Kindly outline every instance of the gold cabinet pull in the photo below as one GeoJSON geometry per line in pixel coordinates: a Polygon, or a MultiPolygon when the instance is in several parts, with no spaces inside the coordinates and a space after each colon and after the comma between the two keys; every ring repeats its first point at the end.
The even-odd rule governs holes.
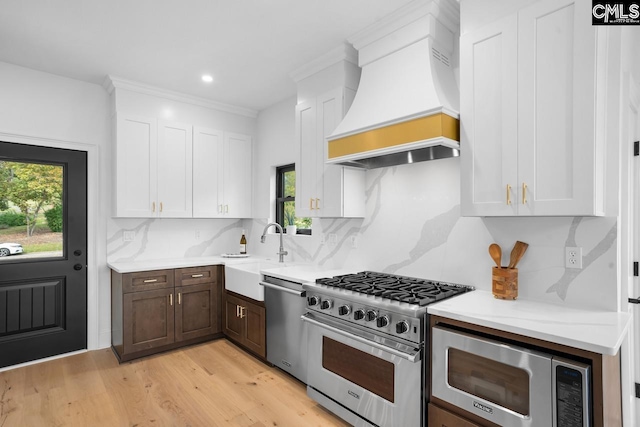
{"type": "Polygon", "coordinates": [[[169,294],[170,305],[172,306],[173,304],[173,294],[169,294]]]}
{"type": "Polygon", "coordinates": [[[309,209],[311,210],[315,209],[313,207],[313,203],[314,199],[312,198],[310,198],[310,200],[309,209]]]}
{"type": "Polygon", "coordinates": [[[163,210],[163,204],[164,203],[160,202],[160,212],[164,211],[163,210]]]}
{"type": "Polygon", "coordinates": [[[238,305],[236,305],[236,317],[240,317],[240,306],[238,305]]]}
{"type": "Polygon", "coordinates": [[[527,189],[527,187],[526,183],[523,182],[522,187],[523,196],[522,197],[522,203],[525,204],[527,203],[526,193],[527,189]]]}
{"type": "Polygon", "coordinates": [[[315,209],[318,210],[320,209],[319,204],[320,199],[316,198],[315,201],[315,209]]]}
{"type": "Polygon", "coordinates": [[[229,213],[229,206],[227,205],[225,205],[225,213],[229,213]]]}
{"type": "Polygon", "coordinates": [[[178,293],[178,305],[181,305],[181,293],[178,293]]]}
{"type": "Polygon", "coordinates": [[[144,283],[153,283],[158,281],[158,279],[147,279],[142,282],[144,283]]]}
{"type": "Polygon", "coordinates": [[[511,186],[508,184],[507,183],[506,190],[506,201],[507,205],[511,205],[511,196],[510,198],[511,186]]]}
{"type": "Polygon", "coordinates": [[[240,318],[244,318],[246,316],[245,313],[246,307],[242,306],[240,308],[240,318]]]}
{"type": "Polygon", "coordinates": [[[152,212],[155,213],[156,203],[154,202],[152,202],[152,212]]]}
{"type": "Polygon", "coordinates": [[[223,213],[223,206],[221,203],[218,208],[218,213],[223,213]]]}
{"type": "Polygon", "coordinates": [[[199,278],[204,276],[204,274],[192,274],[191,277],[194,278],[199,278]]]}

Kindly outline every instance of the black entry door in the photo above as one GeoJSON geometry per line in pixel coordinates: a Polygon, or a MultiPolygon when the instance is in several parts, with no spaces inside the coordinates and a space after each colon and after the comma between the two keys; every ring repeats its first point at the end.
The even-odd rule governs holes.
{"type": "MultiPolygon", "coordinates": [[[[86,348],[87,336],[87,173],[86,152],[0,142],[0,179],[4,180],[0,186],[0,207],[14,216],[24,215],[24,211],[31,215],[38,211],[38,217],[22,219],[29,224],[10,228],[5,224],[0,232],[0,244],[17,243],[25,247],[22,254],[5,252],[0,259],[0,368],[86,348]],[[62,210],[58,215],[58,226],[46,227],[42,213],[55,208],[62,210]],[[12,242],[3,242],[3,236],[11,236],[12,242]],[[45,234],[53,243],[40,241],[45,234]],[[35,224],[33,234],[28,237],[29,229],[35,224]],[[5,233],[17,230],[12,234],[5,233]]],[[[10,245],[11,252],[16,248],[10,245]]]]}

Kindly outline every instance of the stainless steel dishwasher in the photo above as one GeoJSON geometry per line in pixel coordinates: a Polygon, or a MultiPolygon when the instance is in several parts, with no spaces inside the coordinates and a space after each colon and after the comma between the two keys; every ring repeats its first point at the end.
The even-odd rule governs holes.
{"type": "Polygon", "coordinates": [[[306,346],[307,340],[305,327],[301,319],[306,310],[305,292],[302,288],[302,284],[269,276],[264,276],[264,280],[260,282],[265,291],[264,299],[266,307],[267,349],[267,360],[274,365],[289,373],[304,383],[307,384],[307,350],[306,346]]]}

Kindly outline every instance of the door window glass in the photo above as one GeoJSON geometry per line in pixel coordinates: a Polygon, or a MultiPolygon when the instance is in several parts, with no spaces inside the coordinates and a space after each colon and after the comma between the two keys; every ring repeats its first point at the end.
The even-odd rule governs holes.
{"type": "Polygon", "coordinates": [[[62,165],[8,161],[0,161],[0,262],[24,260],[36,258],[59,258],[63,256],[64,214],[63,209],[64,169],[62,165]]]}

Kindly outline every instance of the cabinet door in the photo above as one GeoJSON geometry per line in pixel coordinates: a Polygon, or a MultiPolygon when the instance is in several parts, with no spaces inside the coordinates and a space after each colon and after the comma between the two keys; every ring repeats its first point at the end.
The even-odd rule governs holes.
{"type": "Polygon", "coordinates": [[[520,11],[518,15],[519,64],[518,69],[518,132],[519,168],[518,197],[521,215],[594,215],[596,166],[595,159],[595,80],[596,28],[591,25],[591,9],[574,0],[543,0],[520,11]],[[527,201],[522,205],[524,195],[527,201]],[[522,194],[526,184],[526,194],[522,194]]]}
{"type": "Polygon", "coordinates": [[[217,283],[206,283],[204,284],[176,287],[175,324],[175,338],[176,342],[214,334],[220,332],[220,328],[217,321],[218,292],[218,287],[217,283]]]}
{"type": "Polygon", "coordinates": [[[252,151],[251,136],[232,133],[224,133],[224,215],[233,218],[246,218],[251,217],[252,189],[252,151]]]}
{"type": "Polygon", "coordinates": [[[517,20],[515,16],[510,16],[462,36],[460,43],[461,141],[461,214],[467,216],[512,216],[517,214],[517,143],[517,58],[517,20]]]}
{"type": "Polygon", "coordinates": [[[247,301],[242,304],[244,308],[242,312],[245,322],[245,339],[244,343],[246,347],[262,357],[266,357],[266,311],[264,307],[259,306],[247,301]]]}
{"type": "Polygon", "coordinates": [[[157,216],[158,209],[156,205],[157,195],[157,120],[149,118],[118,114],[116,121],[115,162],[116,162],[115,184],[115,217],[150,217],[157,216]]]}
{"type": "Polygon", "coordinates": [[[195,127],[194,131],[193,148],[193,217],[202,218],[214,218],[223,216],[223,170],[224,166],[223,149],[223,131],[195,127]]]}
{"type": "Polygon", "coordinates": [[[343,166],[326,164],[328,144],[325,137],[331,135],[344,116],[344,90],[339,88],[319,96],[316,101],[317,114],[316,119],[317,126],[316,153],[315,165],[317,176],[315,209],[317,209],[316,216],[321,217],[343,217],[343,210],[344,196],[343,166]]]}
{"type": "Polygon", "coordinates": [[[174,324],[173,287],[159,290],[128,293],[123,295],[123,345],[125,354],[160,347],[174,342],[174,324]]]}
{"type": "Polygon", "coordinates": [[[159,216],[164,217],[182,218],[192,216],[192,125],[178,123],[160,122],[158,140],[158,167],[157,171],[158,189],[158,202],[159,216]]]}
{"type": "Polygon", "coordinates": [[[245,322],[243,318],[240,317],[238,308],[242,306],[242,300],[226,293],[224,300],[224,322],[223,331],[226,336],[235,341],[242,344],[244,343],[244,336],[245,330],[244,326],[245,322]]]}
{"type": "Polygon", "coordinates": [[[301,217],[317,217],[317,211],[315,205],[317,194],[317,152],[318,145],[317,141],[316,120],[316,107],[315,100],[308,102],[303,102],[296,105],[296,142],[298,149],[298,161],[296,165],[296,199],[295,204],[296,216],[301,217]]]}

